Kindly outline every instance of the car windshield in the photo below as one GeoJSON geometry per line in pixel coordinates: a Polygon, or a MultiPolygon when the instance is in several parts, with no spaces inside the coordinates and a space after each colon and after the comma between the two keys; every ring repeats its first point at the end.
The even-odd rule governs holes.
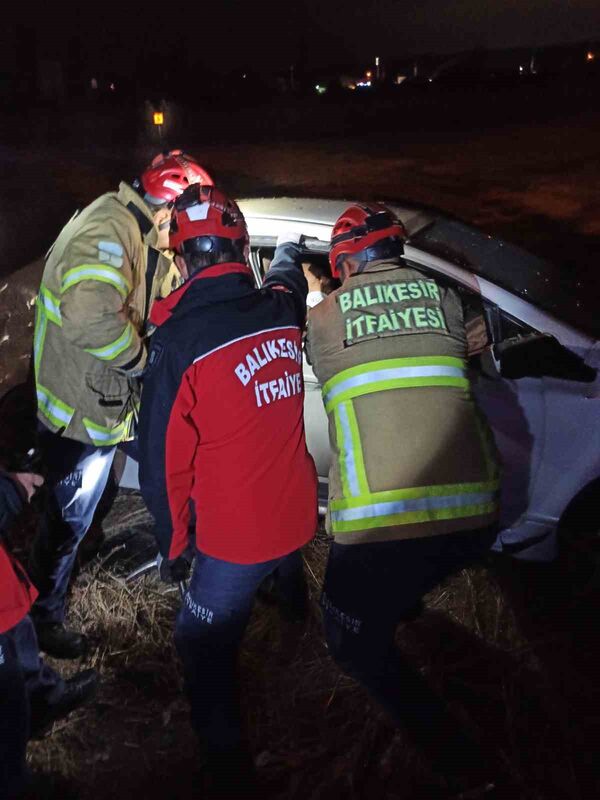
{"type": "Polygon", "coordinates": [[[431,223],[410,238],[410,243],[429,253],[446,259],[466,268],[505,289],[519,295],[528,301],[594,338],[600,338],[600,321],[598,292],[597,288],[573,277],[551,263],[500,239],[488,235],[456,220],[441,218],[431,223]]]}

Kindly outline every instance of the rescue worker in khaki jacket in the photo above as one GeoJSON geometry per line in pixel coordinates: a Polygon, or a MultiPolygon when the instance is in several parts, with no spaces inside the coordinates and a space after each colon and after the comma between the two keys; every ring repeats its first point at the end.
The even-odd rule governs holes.
{"type": "Polygon", "coordinates": [[[328,529],[334,536],[327,567],[321,603],[328,647],[341,668],[361,682],[429,754],[435,769],[464,788],[463,779],[479,784],[484,761],[477,747],[448,714],[444,704],[393,646],[397,624],[418,614],[423,596],[449,575],[484,553],[493,541],[498,511],[499,473],[492,436],[471,395],[467,373],[467,346],[461,299],[455,290],[402,261],[404,229],[387,208],[379,204],[357,205],[349,207],[333,228],[330,253],[331,274],[342,279],[342,286],[313,308],[308,318],[307,351],[320,384],[329,421],[332,462],[329,477],[328,529]]]}
{"type": "Polygon", "coordinates": [[[86,651],[85,637],[64,628],[65,598],[78,545],[86,533],[107,482],[117,445],[133,439],[139,398],[138,380],[146,360],[145,331],[153,299],[170,291],[173,280],[173,261],[161,251],[167,249],[172,202],[193,182],[213,183],[201,166],[178,150],[156,157],[132,186],[122,182],[118,190],[99,197],[66,225],[48,255],[37,300],[34,339],[34,362],[40,434],[39,444],[52,497],[33,548],[30,571],[40,595],[32,610],[41,649],[58,658],[76,658],[86,651]]]}

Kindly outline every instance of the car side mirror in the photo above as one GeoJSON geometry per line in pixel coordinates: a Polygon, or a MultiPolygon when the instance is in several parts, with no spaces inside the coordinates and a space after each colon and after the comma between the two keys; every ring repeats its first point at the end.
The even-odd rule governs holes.
{"type": "Polygon", "coordinates": [[[494,356],[500,364],[500,373],[504,378],[515,379],[526,377],[551,377],[567,380],[590,383],[594,381],[598,371],[587,365],[581,357],[566,348],[553,336],[546,334],[532,334],[511,338],[494,345],[494,356]]]}

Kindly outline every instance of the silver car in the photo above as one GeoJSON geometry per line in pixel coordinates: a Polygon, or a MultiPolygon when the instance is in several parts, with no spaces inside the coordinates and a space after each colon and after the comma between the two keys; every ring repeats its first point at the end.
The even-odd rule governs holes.
{"type": "MultiPolygon", "coordinates": [[[[595,532],[600,528],[600,382],[600,315],[581,285],[566,280],[556,267],[518,248],[431,209],[389,202],[409,233],[404,258],[409,263],[460,289],[467,314],[471,311],[485,321],[482,352],[471,360],[472,387],[492,426],[503,463],[501,531],[494,549],[525,559],[547,561],[556,558],[560,526],[576,524],[595,532]]],[[[248,225],[251,244],[251,264],[258,285],[273,255],[277,235],[293,230],[305,235],[306,261],[326,266],[332,225],[349,203],[341,201],[293,198],[239,200],[248,225]]],[[[319,476],[321,510],[325,509],[330,458],[327,421],[321,400],[320,386],[309,364],[305,362],[305,421],[308,447],[315,460],[319,476]]],[[[137,466],[129,460],[120,485],[137,487],[137,466]]]]}

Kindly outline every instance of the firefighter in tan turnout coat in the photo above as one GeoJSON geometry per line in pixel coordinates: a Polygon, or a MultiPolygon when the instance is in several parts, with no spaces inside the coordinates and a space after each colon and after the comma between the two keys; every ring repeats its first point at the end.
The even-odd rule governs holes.
{"type": "Polygon", "coordinates": [[[52,493],[51,503],[34,545],[31,562],[32,577],[41,594],[32,610],[42,650],[61,658],[77,657],[86,650],[84,638],[64,628],[65,597],[78,545],[88,529],[107,482],[117,444],[133,440],[139,399],[138,378],[146,362],[145,330],[153,300],[168,293],[178,275],[171,259],[161,252],[167,248],[172,201],[192,182],[213,183],[203,169],[179,150],[158,156],[132,185],[121,183],[118,190],[99,197],[65,226],[48,255],[36,304],[34,360],[41,452],[49,472],[48,483],[52,493]]]}
{"type": "Polygon", "coordinates": [[[393,643],[398,622],[413,618],[421,608],[423,596],[449,575],[483,554],[492,543],[498,512],[499,474],[492,435],[472,396],[467,375],[467,346],[461,299],[456,291],[406,263],[402,258],[404,229],[387,208],[376,203],[348,207],[333,228],[330,253],[332,273],[343,285],[310,311],[306,349],[321,387],[329,424],[332,461],[329,478],[328,530],[334,535],[321,600],[327,641],[332,655],[343,669],[363,683],[395,719],[429,754],[434,766],[449,781],[478,782],[484,761],[476,746],[451,719],[443,702],[405,661],[393,643]]]}

